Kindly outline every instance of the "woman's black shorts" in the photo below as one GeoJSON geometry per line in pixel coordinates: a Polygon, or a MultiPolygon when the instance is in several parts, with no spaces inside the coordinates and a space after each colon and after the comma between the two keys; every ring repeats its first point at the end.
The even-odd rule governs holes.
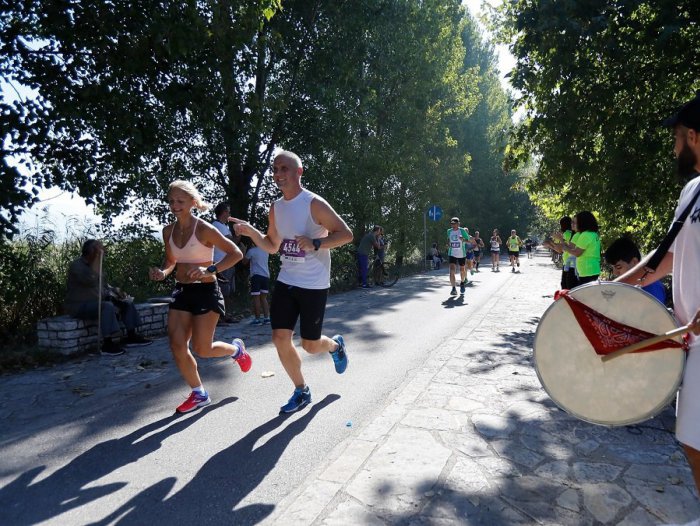
{"type": "Polygon", "coordinates": [[[172,294],[174,301],[169,305],[169,309],[187,311],[194,315],[201,315],[211,312],[215,312],[221,315],[225,315],[225,302],[217,281],[209,283],[197,283],[187,284],[177,283],[175,289],[172,294]]]}

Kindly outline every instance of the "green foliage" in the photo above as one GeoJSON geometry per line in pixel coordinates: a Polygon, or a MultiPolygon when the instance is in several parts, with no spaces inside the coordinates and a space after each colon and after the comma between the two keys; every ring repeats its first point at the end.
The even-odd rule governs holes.
{"type": "Polygon", "coordinates": [[[153,282],[148,279],[148,269],[152,266],[161,267],[164,255],[163,242],[150,236],[143,238],[117,238],[105,240],[106,255],[104,261],[104,278],[106,282],[123,290],[135,298],[135,302],[143,302],[151,297],[169,296],[172,291],[173,281],[153,282]]]}
{"type": "Polygon", "coordinates": [[[48,231],[36,236],[28,236],[19,241],[3,243],[1,247],[4,256],[0,259],[0,341],[9,346],[31,337],[37,320],[54,314],[59,310],[65,295],[65,272],[70,261],[75,243],[55,244],[53,235],[48,231]]]}
{"type": "MultiPolygon", "coordinates": [[[[193,179],[211,202],[230,201],[233,216],[247,218],[264,228],[267,208],[278,191],[266,175],[272,153],[280,146],[299,152],[305,163],[304,185],[327,198],[349,223],[358,239],[375,222],[384,225],[399,263],[423,247],[422,217],[430,203],[439,203],[448,214],[461,214],[471,222],[509,228],[527,223],[529,203],[519,188],[520,173],[502,168],[510,119],[510,102],[495,74],[495,56],[458,0],[362,0],[355,2],[288,0],[265,0],[216,3],[159,1],[70,3],[48,0],[44,2],[21,2],[9,8],[0,25],[4,58],[0,59],[0,72],[8,81],[37,90],[35,99],[5,104],[12,137],[4,159],[30,161],[29,171],[12,173],[19,192],[23,172],[39,187],[57,186],[77,191],[107,217],[127,210],[136,218],[166,219],[165,188],[175,178],[193,179]]],[[[9,203],[10,215],[20,205],[9,203]]]]}
{"type": "Polygon", "coordinates": [[[457,187],[458,204],[450,215],[458,215],[464,224],[470,227],[472,233],[478,229],[482,237],[489,237],[495,227],[504,233],[513,228],[525,235],[534,219],[534,209],[522,183],[530,167],[525,163],[518,169],[514,169],[507,164],[508,144],[513,125],[511,104],[508,96],[501,87],[497,69],[495,52],[472,19],[466,17],[461,37],[467,50],[464,61],[464,68],[472,72],[478,82],[479,102],[474,113],[461,124],[461,141],[471,155],[471,171],[463,183],[457,187]]]}
{"type": "MultiPolygon", "coordinates": [[[[292,71],[278,65],[293,64],[305,44],[293,37],[281,42],[271,28],[281,0],[265,0],[216,3],[167,1],[107,2],[92,0],[68,3],[57,0],[15,2],[0,12],[0,77],[11,86],[35,92],[30,100],[2,100],[0,117],[9,139],[3,146],[3,188],[0,204],[10,216],[0,218],[1,235],[16,233],[11,224],[20,208],[32,203],[35,197],[24,189],[29,181],[38,188],[56,187],[76,191],[108,217],[129,209],[138,219],[145,215],[162,219],[167,212],[162,198],[170,180],[190,177],[200,184],[207,197],[231,201],[236,215],[248,217],[251,179],[266,166],[280,128],[286,126],[286,103],[292,71]],[[261,153],[259,145],[272,142],[270,150],[261,153]]],[[[292,17],[308,16],[306,11],[289,7],[292,17]]]]}
{"type": "MultiPolygon", "coordinates": [[[[85,231],[67,240],[59,241],[54,230],[46,229],[37,233],[26,232],[16,241],[3,241],[0,245],[4,256],[0,260],[0,343],[0,349],[10,349],[17,345],[35,341],[36,321],[61,314],[66,291],[66,273],[71,262],[79,256],[82,244],[87,238],[96,237],[94,231],[85,231]]],[[[147,270],[150,265],[160,265],[163,257],[163,243],[151,237],[121,239],[116,237],[104,240],[107,252],[104,262],[105,282],[117,286],[134,297],[137,303],[151,297],[168,296],[172,288],[172,282],[153,282],[148,279],[147,270]]]]}
{"type": "Polygon", "coordinates": [[[518,62],[510,80],[520,93],[519,104],[526,112],[526,119],[515,135],[515,152],[536,158],[539,162],[537,173],[528,183],[528,189],[540,200],[557,200],[570,214],[582,210],[596,210],[615,236],[625,231],[644,232],[643,248],[647,249],[666,231],[680,187],[671,174],[672,144],[669,133],[658,126],[677,106],[691,97],[697,85],[700,56],[697,45],[700,34],[700,3],[694,0],[663,0],[651,2],[638,0],[606,1],[598,0],[553,2],[546,0],[515,0],[505,3],[495,18],[503,42],[509,43],[518,62]]]}
{"type": "MultiPolygon", "coordinates": [[[[489,209],[498,212],[509,198],[514,178],[504,177],[501,165],[509,119],[508,101],[496,77],[492,51],[478,38],[466,38],[468,16],[457,1],[337,3],[319,15],[318,30],[327,32],[323,45],[308,63],[306,89],[310,102],[284,145],[306,153],[306,185],[328,197],[353,228],[356,244],[371,225],[381,223],[400,262],[416,249],[423,250],[423,216],[431,203],[438,203],[449,216],[465,212],[472,220],[489,209]],[[492,63],[482,70],[470,64],[467,57],[484,53],[492,63]],[[479,187],[475,193],[469,160],[480,163],[479,187]],[[479,203],[492,197],[496,205],[479,207],[479,203]],[[488,120],[495,116],[503,120],[495,124],[488,120]],[[509,179],[496,189],[493,183],[509,179]]],[[[430,240],[443,231],[447,224],[428,223],[430,240]]]]}

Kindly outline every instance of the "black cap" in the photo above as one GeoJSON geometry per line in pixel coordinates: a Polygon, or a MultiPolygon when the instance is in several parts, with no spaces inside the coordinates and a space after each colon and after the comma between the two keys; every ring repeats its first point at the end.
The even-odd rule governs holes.
{"type": "Polygon", "coordinates": [[[673,127],[679,124],[685,126],[686,128],[693,129],[700,132],[700,90],[697,90],[695,98],[685,104],[673,115],[663,121],[663,126],[669,127],[673,127]]]}

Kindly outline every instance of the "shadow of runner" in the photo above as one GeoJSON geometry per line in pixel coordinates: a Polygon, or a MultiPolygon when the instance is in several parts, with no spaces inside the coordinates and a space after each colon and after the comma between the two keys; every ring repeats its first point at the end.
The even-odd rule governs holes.
{"type": "Polygon", "coordinates": [[[0,489],[0,523],[17,525],[32,524],[47,520],[115,492],[125,486],[126,482],[115,483],[83,489],[86,485],[105,476],[122,467],[137,461],[160,448],[163,440],[182,431],[212,411],[234,402],[238,398],[232,397],[206,407],[192,415],[184,415],[174,414],[147,425],[121,438],[109,440],[96,445],[41,481],[32,484],[33,480],[44,470],[44,466],[34,468],[22,474],[12,482],[0,489]]]}
{"type": "Polygon", "coordinates": [[[445,309],[448,309],[468,305],[464,301],[464,295],[460,294],[459,296],[451,296],[449,297],[441,303],[445,309]]]}
{"type": "Polygon", "coordinates": [[[252,504],[236,510],[236,505],[252,492],[276,465],[286,448],[296,436],[300,435],[318,412],[340,398],[340,395],[328,395],[323,400],[314,404],[295,421],[270,438],[262,445],[256,448],[256,444],[260,439],[280,426],[293,415],[280,415],[256,428],[231,446],[211,457],[188,484],[172,495],[168,496],[176,481],[174,477],[165,479],[146,489],[109,515],[93,525],[119,524],[123,525],[164,524],[232,524],[241,525],[259,523],[275,509],[273,504],[252,504]]]}

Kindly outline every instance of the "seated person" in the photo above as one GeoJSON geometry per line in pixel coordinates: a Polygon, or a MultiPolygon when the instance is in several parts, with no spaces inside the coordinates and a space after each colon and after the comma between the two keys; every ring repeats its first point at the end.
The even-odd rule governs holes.
{"type": "Polygon", "coordinates": [[[72,262],[68,271],[65,309],[68,314],[79,319],[94,320],[98,319],[98,309],[101,309],[101,324],[100,328],[103,341],[101,352],[106,355],[117,355],[125,353],[120,342],[121,330],[117,316],[117,308],[127,330],[127,337],[125,342],[126,346],[147,345],[153,342],[136,333],[136,329],[141,322],[132,299],[118,289],[105,284],[100,292],[99,287],[100,282],[99,275],[104,247],[99,240],[89,239],[83,243],[81,257],[72,262]]]}
{"type": "MultiPolygon", "coordinates": [[[[608,248],[605,253],[605,261],[612,266],[614,278],[620,276],[639,263],[641,256],[639,249],[633,241],[626,237],[622,237],[613,242],[608,248]]],[[[642,289],[654,296],[664,305],[666,301],[666,291],[661,281],[657,281],[646,286],[643,286],[642,289]]]]}

